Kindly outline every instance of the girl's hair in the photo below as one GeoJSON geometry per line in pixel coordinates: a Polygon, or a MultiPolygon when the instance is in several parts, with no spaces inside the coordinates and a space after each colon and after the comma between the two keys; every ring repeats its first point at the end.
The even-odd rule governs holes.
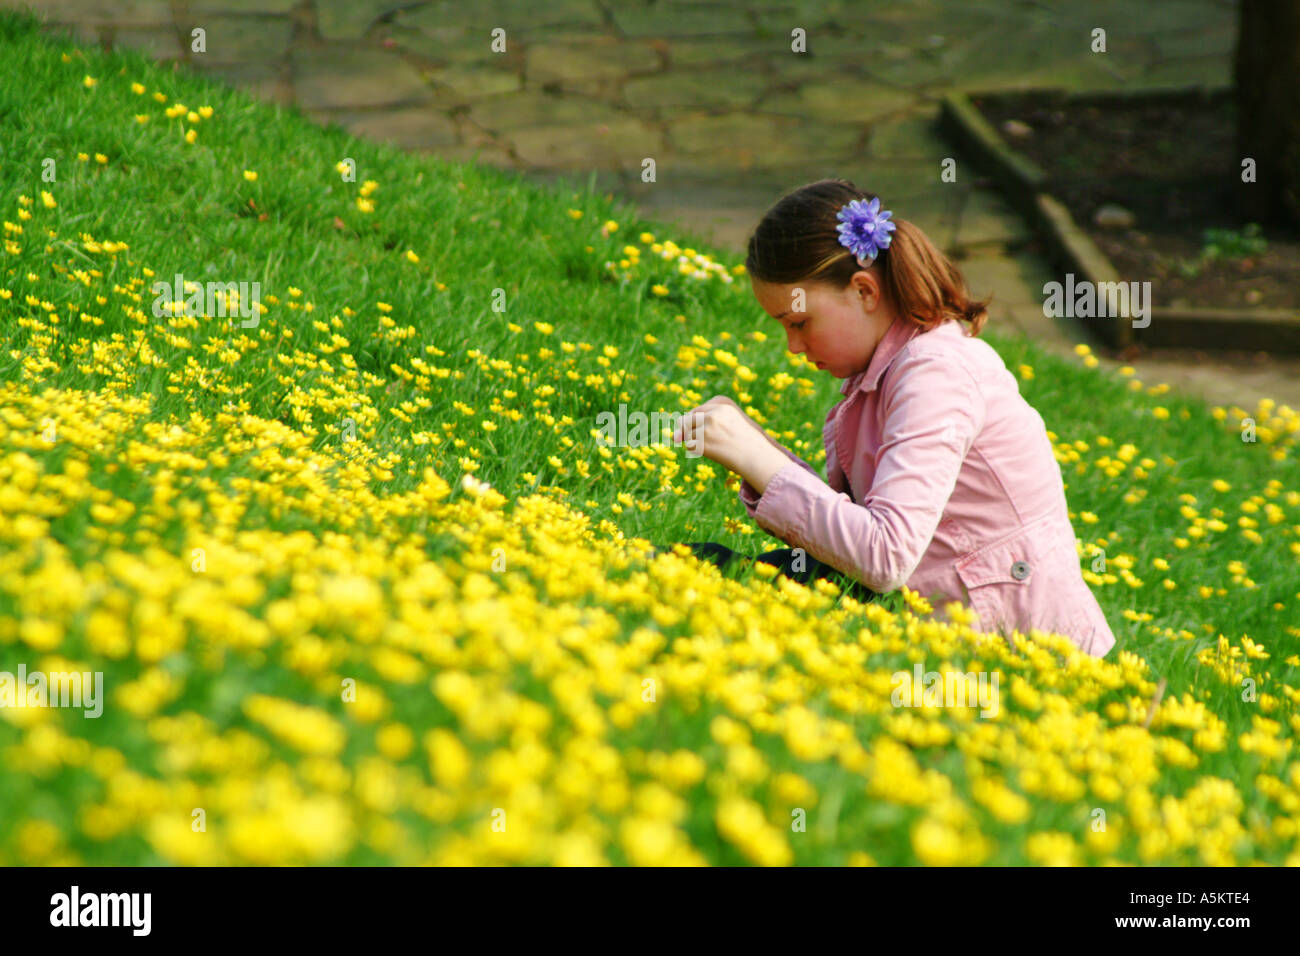
{"type": "MultiPolygon", "coordinates": [[[[852,200],[876,198],[875,194],[861,191],[849,181],[837,178],[818,181],[788,192],[765,214],[749,239],[745,270],[760,282],[782,285],[803,282],[823,282],[840,289],[847,287],[853,274],[861,270],[852,251],[839,242],[837,212],[852,200]]],[[[970,335],[978,335],[987,320],[988,299],[979,302],[971,298],[959,270],[932,244],[921,229],[907,220],[892,218],[896,226],[888,248],[880,252],[871,267],[878,268],[884,290],[895,310],[903,317],[927,330],[950,318],[970,323],[970,335]]]]}

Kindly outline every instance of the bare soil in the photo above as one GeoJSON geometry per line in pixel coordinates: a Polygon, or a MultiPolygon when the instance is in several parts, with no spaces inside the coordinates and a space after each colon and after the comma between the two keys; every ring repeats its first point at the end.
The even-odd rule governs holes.
{"type": "Polygon", "coordinates": [[[1240,236],[1247,225],[1236,214],[1234,194],[1241,177],[1241,160],[1235,145],[1235,110],[1230,96],[1153,105],[1115,101],[1102,106],[1077,104],[1049,94],[1010,93],[972,100],[1012,148],[1040,166],[1048,177],[1047,191],[1062,202],[1128,281],[1151,281],[1154,305],[1200,308],[1300,309],[1300,236],[1276,226],[1263,226],[1264,251],[1251,253],[1219,243],[1220,256],[1206,257],[1206,229],[1230,230],[1240,236]],[[1093,219],[1098,209],[1107,204],[1121,206],[1136,217],[1132,227],[1101,227],[1093,219]],[[1004,127],[1008,120],[1027,125],[1029,133],[1015,136],[1004,127]]]}

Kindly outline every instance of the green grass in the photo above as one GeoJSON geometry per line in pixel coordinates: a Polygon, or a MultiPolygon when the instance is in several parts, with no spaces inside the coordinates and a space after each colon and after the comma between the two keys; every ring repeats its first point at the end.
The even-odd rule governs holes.
{"type": "MultiPolygon", "coordinates": [[[[793,451],[822,468],[821,426],[841,384],[788,355],[781,332],[754,301],[744,275],[730,284],[684,278],[636,238],[642,232],[711,253],[696,237],[668,231],[580,181],[545,190],[505,172],[400,153],[188,74],[164,72],[135,54],[86,52],[39,34],[31,20],[3,14],[0,41],[17,82],[0,85],[0,217],[22,226],[21,253],[0,255],[0,285],[14,294],[0,305],[0,379],[33,389],[138,396],[151,406],[130,432],[108,419],[94,474],[113,499],[135,508],[100,539],[90,499],[50,520],[49,531],[81,569],[104,558],[106,544],[145,555],[145,540],[182,554],[191,522],[215,521],[220,499],[239,502],[238,528],[372,536],[391,542],[426,531],[430,558],[463,559],[462,541],[418,516],[380,515],[365,502],[415,491],[429,466],[454,486],[465,465],[509,498],[543,491],[586,511],[599,531],[656,541],[715,540],[752,555],[782,545],[748,522],[722,468],[689,459],[668,488],[662,466],[677,453],[663,446],[604,458],[592,439],[596,415],[625,401],[630,409],[684,411],[716,394],[733,395],[793,451]],[[303,437],[302,452],[351,456],[328,474],[337,495],[308,508],[285,508],[260,480],[268,470],[253,444],[218,435],[230,453],[225,467],[207,466],[177,500],[193,502],[196,517],[146,522],[159,475],[145,460],[122,460],[128,441],[158,442],[143,423],[215,422],[234,431],[230,409],[287,425],[303,437]],[[145,264],[160,278],[255,282],[277,299],[255,329],[175,329],[150,314],[152,294],[138,282],[145,264]],[[195,125],[162,113],[176,101],[215,112],[195,125]],[[25,321],[49,313],[38,302],[54,305],[64,332],[56,336],[25,321]],[[725,349],[758,376],[747,386],[712,350],[725,349]],[[130,245],[114,256],[87,249],[81,234],[130,245]],[[642,265],[610,271],[629,243],[643,249],[642,265]],[[454,371],[421,388],[417,360],[454,371]],[[688,369],[678,359],[697,335],[710,342],[688,369]],[[372,214],[355,204],[366,180],[378,182],[372,214]],[[355,159],[357,182],[344,182],[334,165],[355,159]],[[18,220],[19,195],[33,197],[32,220],[18,220]],[[765,384],[782,372],[797,380],[782,392],[765,384]],[[349,415],[355,418],[357,443],[340,442],[349,415]],[[54,161],[55,183],[41,179],[46,158],[54,161]],[[74,272],[93,269],[103,278],[83,283],[74,272]],[[42,190],[56,197],[56,208],[42,208],[42,190]]],[[[1030,341],[999,333],[996,300],[987,337],[1012,369],[1033,368],[1020,387],[1060,443],[1087,442],[1079,463],[1062,464],[1072,511],[1096,516],[1073,524],[1088,546],[1103,538],[1111,573],[1093,588],[1119,640],[1111,660],[1131,651],[1168,682],[1167,697],[1196,696],[1228,723],[1228,747],[1167,778],[1174,791],[1215,775],[1250,793],[1264,764],[1236,743],[1262,711],[1199,653],[1248,637],[1271,655],[1254,676],[1286,695],[1297,684],[1299,484],[1285,414],[1271,425],[1279,440],[1248,443],[1197,399],[1132,390],[1122,377],[1050,355],[1030,341]],[[1181,494],[1192,494],[1203,517],[1220,508],[1226,529],[1189,539],[1181,494]],[[1128,443],[1137,451],[1117,476],[1096,463],[1128,443]],[[1252,500],[1281,509],[1279,521],[1241,508],[1252,500]],[[1241,516],[1259,520],[1257,544],[1242,535],[1241,516]],[[1140,587],[1115,572],[1129,560],[1140,587]],[[1156,462],[1144,479],[1133,475],[1142,458],[1156,462]]],[[[313,683],[230,656],[225,677],[201,677],[205,663],[174,658],[170,666],[195,675],[182,704],[239,725],[235,701],[250,690],[309,702],[313,683]]],[[[0,773],[0,815],[65,817],[84,797],[13,771],[0,773]]],[[[635,745],[690,749],[708,743],[707,723],[672,705],[635,745]]],[[[28,570],[7,564],[0,579],[0,649],[17,637],[28,570]]],[[[892,804],[849,800],[847,828],[900,830],[909,817],[892,804]]],[[[119,710],[94,730],[146,770],[155,759],[119,710]]],[[[452,720],[440,703],[421,704],[417,687],[403,713],[432,727],[452,720]]],[[[845,778],[827,766],[803,771],[833,800],[844,799],[845,778]]],[[[59,472],[68,449],[27,444],[46,472],[59,472]]],[[[115,847],[131,861],[157,861],[139,836],[115,847]]],[[[960,777],[961,754],[950,747],[926,765],[960,777]]],[[[689,832],[709,830],[712,802],[692,803],[689,832]]],[[[1039,802],[1033,826],[1050,830],[1062,809],[1039,802]]],[[[69,844],[93,863],[98,845],[79,836],[69,844]]],[[[714,837],[717,863],[745,859],[714,837]]],[[[18,730],[0,721],[0,746],[21,740],[18,730]]],[[[880,859],[908,862],[905,839],[880,859]]],[[[270,584],[268,601],[291,590],[281,579],[270,584]]],[[[384,854],[368,851],[349,862],[383,861],[384,854]]],[[[814,855],[799,862],[839,862],[842,856],[814,855]]],[[[1018,850],[997,862],[1026,862],[1018,850]]]]}

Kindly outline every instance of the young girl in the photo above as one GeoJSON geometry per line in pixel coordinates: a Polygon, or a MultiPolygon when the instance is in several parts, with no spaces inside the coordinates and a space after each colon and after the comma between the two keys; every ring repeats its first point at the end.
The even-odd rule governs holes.
{"type": "MultiPolygon", "coordinates": [[[[1082,576],[1061,476],[1042,418],[1020,395],[1016,381],[993,348],[976,337],[987,319],[986,304],[969,298],[961,274],[914,225],[880,208],[880,200],[840,178],[809,184],[782,197],[762,219],[749,241],[746,265],[757,301],[786,331],[788,348],[841,380],[843,399],[830,410],[823,430],[829,487],[805,461],[774,441],[730,399],[715,398],[683,415],[676,437],[744,478],[739,494],[749,515],[765,530],[813,557],[813,578],[832,568],[879,593],[906,586],[937,603],[960,600],[978,613],[982,631],[1060,632],[1089,654],[1103,657],[1114,644],[1114,635],[1082,576]]],[[[717,560],[719,544],[691,546],[717,560]]]]}

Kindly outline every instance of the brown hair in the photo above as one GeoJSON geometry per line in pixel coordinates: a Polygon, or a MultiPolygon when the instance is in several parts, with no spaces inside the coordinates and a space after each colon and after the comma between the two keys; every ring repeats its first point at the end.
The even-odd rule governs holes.
{"type": "MultiPolygon", "coordinates": [[[[757,281],[781,285],[803,282],[823,282],[840,289],[847,287],[853,274],[861,270],[852,251],[839,242],[837,212],[852,200],[877,198],[873,193],[861,191],[849,181],[837,178],[818,181],[788,192],[765,214],[748,241],[745,269],[757,281]]],[[[890,302],[899,315],[927,330],[950,318],[970,323],[970,335],[977,335],[987,320],[987,306],[991,298],[980,301],[971,298],[958,268],[933,245],[921,229],[905,219],[892,218],[896,226],[889,245],[873,262],[890,302]]]]}

